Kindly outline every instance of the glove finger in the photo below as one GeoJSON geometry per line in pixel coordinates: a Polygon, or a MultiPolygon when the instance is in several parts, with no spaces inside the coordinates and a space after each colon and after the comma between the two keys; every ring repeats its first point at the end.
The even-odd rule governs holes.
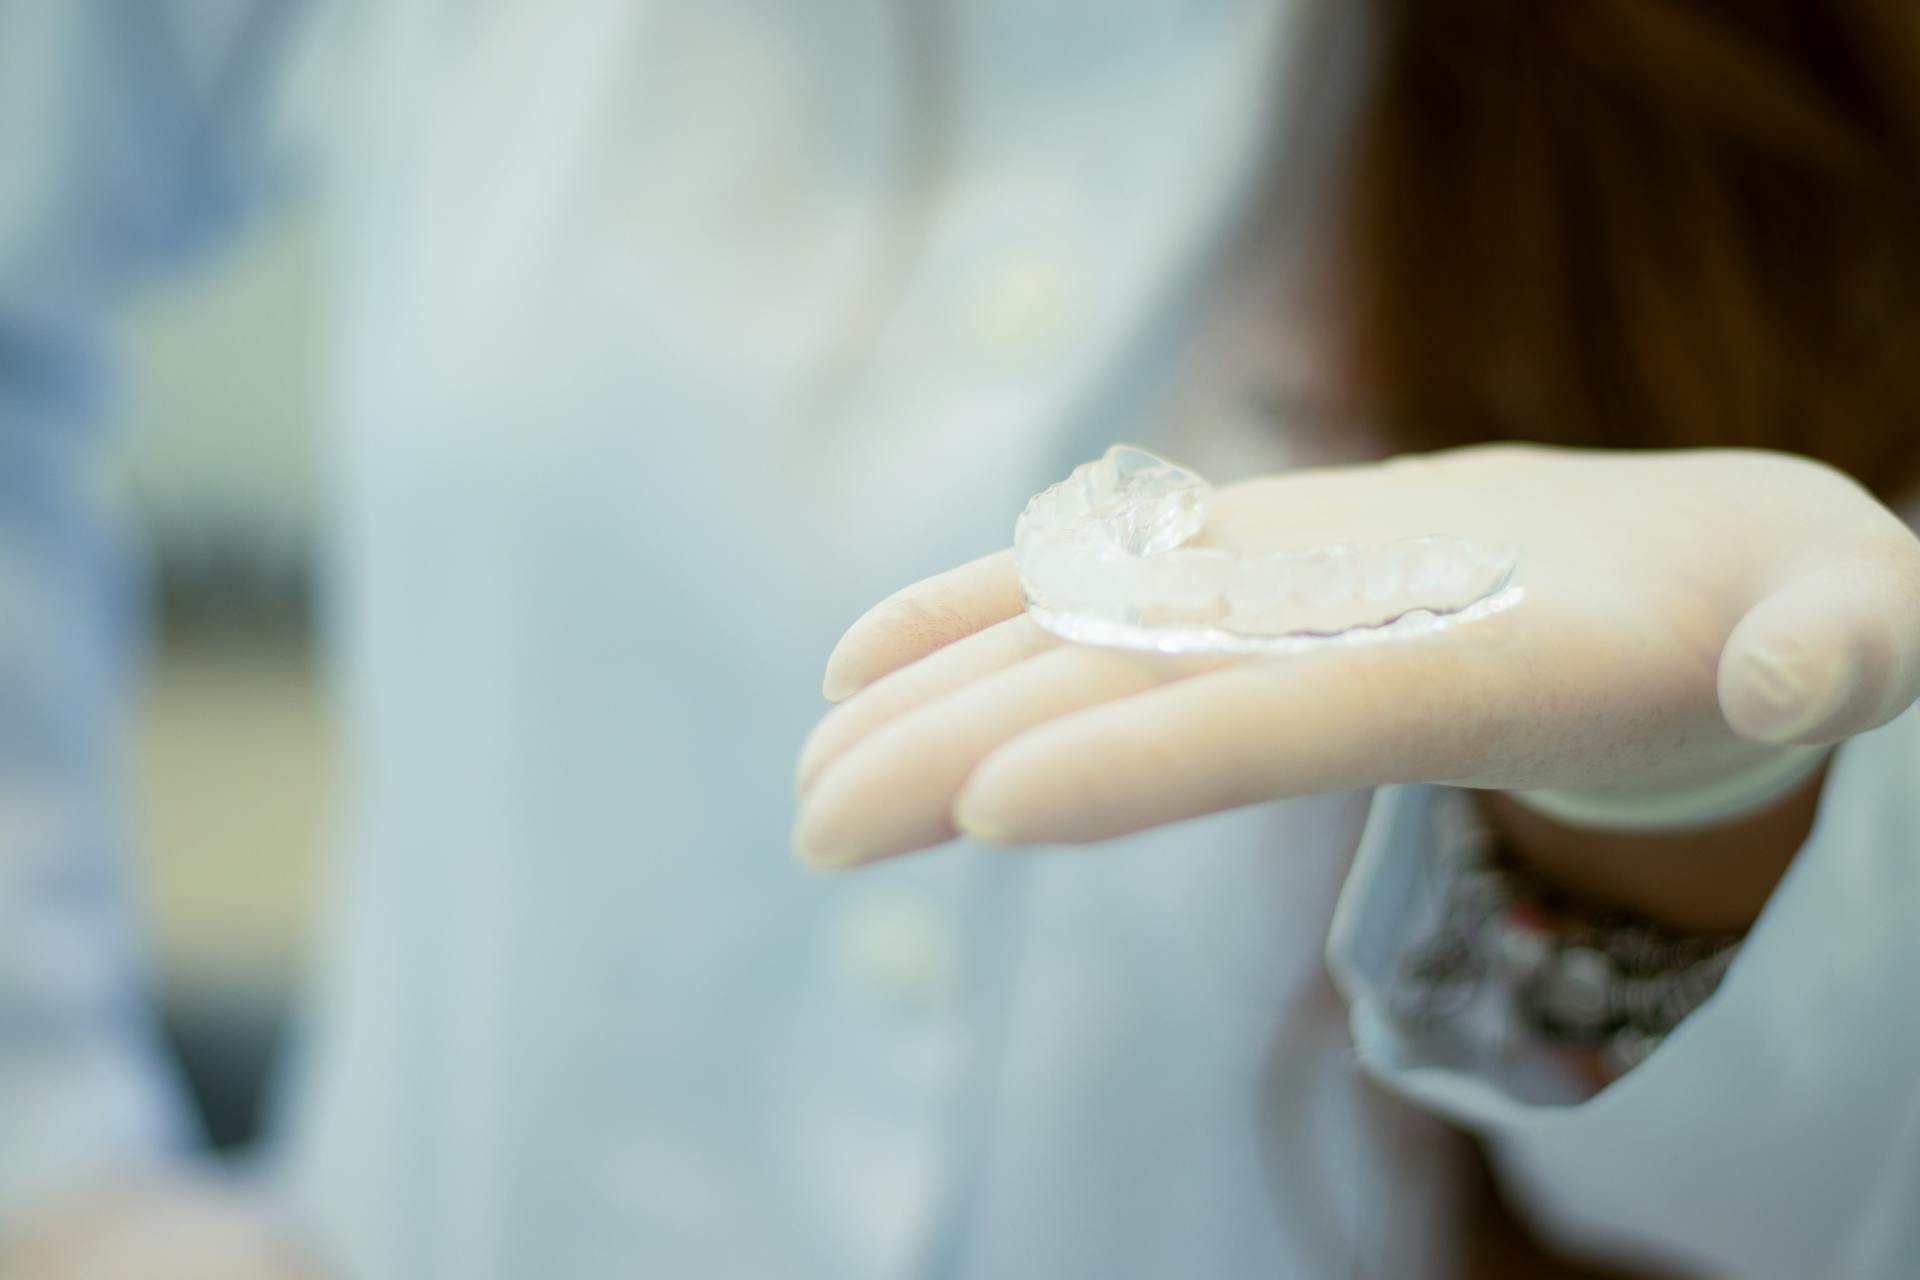
{"type": "Polygon", "coordinates": [[[902,715],[952,691],[960,689],[1062,643],[1022,613],[968,635],[880,678],[830,712],[817,726],[802,749],[796,769],[796,792],[804,797],[825,767],[861,740],[902,715]]]}
{"type": "Polygon", "coordinates": [[[1828,559],[1797,574],[1751,609],[1731,631],[1716,672],[1720,705],[1727,723],[1740,735],[1764,743],[1824,745],[1877,726],[1902,713],[1920,694],[1920,546],[1909,537],[1848,561],[1828,559]]]}
{"type": "Polygon", "coordinates": [[[817,868],[843,867],[940,843],[956,835],[951,816],[954,799],[976,765],[999,745],[1033,726],[1102,702],[1140,692],[1178,673],[1176,663],[1157,656],[1063,645],[930,701],[875,730],[821,770],[803,801],[794,834],[795,855],[817,868]]]}
{"type": "Polygon", "coordinates": [[[1101,705],[1043,724],[1001,747],[980,764],[955,803],[955,822],[967,834],[999,842],[1083,842],[1106,838],[1246,804],[1297,795],[1345,790],[1390,781],[1467,777],[1498,730],[1487,695],[1489,666],[1441,646],[1422,645],[1397,653],[1392,647],[1242,664],[1101,705]]]}
{"type": "Polygon", "coordinates": [[[1022,612],[1024,605],[1010,549],[981,558],[903,589],[870,609],[846,631],[827,661],[822,691],[828,701],[839,702],[881,677],[959,639],[1022,612]]]}

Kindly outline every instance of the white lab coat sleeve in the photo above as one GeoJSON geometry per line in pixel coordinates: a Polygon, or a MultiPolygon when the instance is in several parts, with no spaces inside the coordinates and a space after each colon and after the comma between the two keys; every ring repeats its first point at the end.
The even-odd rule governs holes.
{"type": "Polygon", "coordinates": [[[0,0],[0,1236],[45,1199],[152,1157],[192,1135],[179,1086],[162,1054],[148,1002],[118,783],[126,696],[135,666],[139,591],[96,485],[111,371],[106,339],[111,302],[140,276],[221,240],[240,211],[246,111],[260,69],[285,15],[258,4],[111,3],[106,0],[0,0]]]}
{"type": "Polygon", "coordinates": [[[1507,1190],[1546,1235],[1576,1249],[1626,1259],[1658,1259],[1708,1273],[1748,1277],[1909,1277],[1920,1273],[1914,1206],[1920,1199],[1920,926],[1920,709],[1841,746],[1831,768],[1814,830],[1754,926],[1716,994],[1686,1019],[1645,1062],[1599,1092],[1576,1093],[1557,1105],[1522,1100],[1503,1077],[1441,1066],[1392,1015],[1387,991],[1405,950],[1417,941],[1432,885],[1428,808],[1442,793],[1430,787],[1389,788],[1377,795],[1329,937],[1329,963],[1347,999],[1359,1061],[1381,1085],[1484,1136],[1507,1190]]]}

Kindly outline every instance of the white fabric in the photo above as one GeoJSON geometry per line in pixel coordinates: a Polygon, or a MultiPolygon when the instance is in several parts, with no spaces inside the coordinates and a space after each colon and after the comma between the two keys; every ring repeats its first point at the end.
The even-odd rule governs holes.
{"type": "Polygon", "coordinates": [[[1439,1065],[1392,1019],[1385,993],[1413,931],[1408,924],[1428,862],[1426,808],[1436,791],[1404,787],[1381,793],[1341,900],[1329,945],[1329,963],[1352,1005],[1352,1027],[1361,1064],[1388,1088],[1486,1135],[1508,1187],[1546,1229],[1576,1248],[1687,1264],[1708,1274],[1768,1280],[1815,1276],[1894,1280],[1920,1268],[1912,1211],[1920,1187],[1920,1025],[1912,1015],[1912,982],[1920,970],[1920,933],[1912,926],[1920,889],[1913,834],[1920,824],[1920,710],[1839,748],[1815,830],[1753,929],[1718,991],[1641,1065],[1598,1093],[1563,1105],[1528,1105],[1496,1077],[1467,1075],[1439,1065]]]}

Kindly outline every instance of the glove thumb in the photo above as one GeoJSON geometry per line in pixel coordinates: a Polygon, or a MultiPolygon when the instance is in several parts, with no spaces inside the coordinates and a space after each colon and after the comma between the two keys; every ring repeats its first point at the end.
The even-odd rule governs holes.
{"type": "Polygon", "coordinates": [[[1741,736],[1764,743],[1824,745],[1888,722],[1920,697],[1920,543],[1887,555],[1851,560],[1827,559],[1795,575],[1758,602],[1734,627],[1722,651],[1717,674],[1719,705],[1728,724],[1741,736]]]}

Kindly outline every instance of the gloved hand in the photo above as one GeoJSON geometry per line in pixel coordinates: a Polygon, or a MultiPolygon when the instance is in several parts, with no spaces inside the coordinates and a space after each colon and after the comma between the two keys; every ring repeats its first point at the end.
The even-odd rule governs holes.
{"type": "Polygon", "coordinates": [[[182,1174],[119,1186],[63,1205],[0,1246],[0,1280],[318,1280],[320,1274],[281,1235],[262,1207],[231,1189],[206,1178],[182,1174]]]}
{"type": "Polygon", "coordinates": [[[1254,801],[1410,780],[1486,788],[1621,792],[1711,783],[1760,768],[1787,744],[1829,744],[1892,719],[1920,695],[1920,541],[1850,478],[1804,458],[1749,451],[1610,453],[1501,445],[1263,478],[1218,490],[1202,541],[1252,554],[1438,533],[1522,549],[1527,594],[1515,609],[1432,637],[1281,658],[1183,659],[1063,644],[1025,618],[1009,554],[994,555],[910,587],[878,605],[848,631],[829,661],[824,691],[842,704],[816,730],[801,755],[795,852],[813,866],[846,866],[939,843],[959,831],[1003,843],[1091,841],[1254,801]]]}

